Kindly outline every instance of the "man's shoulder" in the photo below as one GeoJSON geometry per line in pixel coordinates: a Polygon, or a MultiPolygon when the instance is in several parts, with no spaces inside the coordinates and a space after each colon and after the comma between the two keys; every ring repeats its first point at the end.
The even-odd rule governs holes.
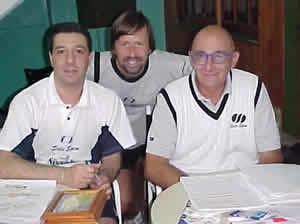
{"type": "Polygon", "coordinates": [[[86,83],[89,89],[91,96],[95,96],[100,97],[98,96],[105,97],[118,97],[116,93],[111,89],[103,86],[103,85],[93,82],[95,81],[86,80],[86,83]]]}
{"type": "Polygon", "coordinates": [[[42,105],[43,105],[47,104],[48,100],[48,96],[49,82],[49,78],[44,78],[19,92],[14,96],[9,106],[13,106],[19,108],[19,107],[26,108],[31,108],[34,110],[38,108],[42,105]]]}
{"type": "Polygon", "coordinates": [[[246,81],[255,80],[259,79],[257,75],[254,74],[247,71],[242,70],[238,69],[233,69],[231,70],[232,72],[233,80],[235,79],[244,80],[246,81]]]}
{"type": "Polygon", "coordinates": [[[49,77],[47,77],[33,84],[19,92],[15,97],[21,98],[24,99],[31,97],[29,98],[34,98],[38,100],[39,99],[44,97],[49,87],[49,77]]]}
{"type": "Polygon", "coordinates": [[[173,62],[171,61],[184,61],[188,59],[188,56],[174,53],[157,49],[150,54],[150,59],[155,60],[161,60],[173,62]]]}
{"type": "MultiPolygon", "coordinates": [[[[109,61],[112,55],[111,51],[98,51],[100,54],[100,60],[103,59],[109,59],[109,61]]],[[[95,52],[94,53],[95,55],[95,52]]]]}
{"type": "Polygon", "coordinates": [[[187,85],[189,81],[189,77],[192,75],[187,75],[189,76],[184,76],[171,82],[165,86],[165,90],[166,89],[169,91],[178,91],[182,88],[185,88],[187,85]]]}

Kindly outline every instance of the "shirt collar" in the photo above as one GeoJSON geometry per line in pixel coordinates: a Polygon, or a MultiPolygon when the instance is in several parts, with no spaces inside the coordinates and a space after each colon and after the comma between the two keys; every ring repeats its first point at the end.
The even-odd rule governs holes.
{"type": "MultiPolygon", "coordinates": [[[[66,105],[61,99],[58,94],[56,90],[54,79],[54,72],[52,72],[49,78],[49,95],[48,97],[50,104],[55,105],[66,105]]],[[[87,81],[86,78],[84,83],[83,90],[83,91],[79,101],[75,106],[78,107],[83,107],[88,106],[88,88],[87,81]]]]}

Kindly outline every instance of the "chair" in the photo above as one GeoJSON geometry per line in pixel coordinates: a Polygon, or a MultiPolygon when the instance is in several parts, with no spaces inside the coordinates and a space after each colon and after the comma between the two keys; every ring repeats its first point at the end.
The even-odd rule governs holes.
{"type": "Polygon", "coordinates": [[[6,114],[1,108],[0,110],[0,130],[3,126],[6,118],[6,114]]]}
{"type": "Polygon", "coordinates": [[[114,180],[112,184],[113,184],[113,191],[115,202],[117,215],[119,220],[119,224],[122,224],[122,219],[121,204],[120,191],[119,184],[117,180],[114,180]]]}
{"type": "Polygon", "coordinates": [[[155,199],[157,198],[158,194],[162,192],[162,188],[160,186],[156,185],[149,181],[147,183],[148,193],[148,197],[147,195],[149,208],[151,207],[155,199]]]}
{"type": "Polygon", "coordinates": [[[28,84],[29,85],[30,85],[40,80],[49,76],[53,70],[54,69],[50,66],[48,66],[43,68],[37,69],[25,68],[24,70],[28,84]]]}

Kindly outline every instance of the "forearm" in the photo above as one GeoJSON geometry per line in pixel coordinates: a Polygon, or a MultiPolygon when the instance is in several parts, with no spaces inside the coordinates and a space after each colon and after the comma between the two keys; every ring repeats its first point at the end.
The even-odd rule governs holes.
{"type": "Polygon", "coordinates": [[[273,150],[265,152],[260,152],[259,155],[259,163],[262,164],[275,163],[279,163],[283,162],[283,157],[282,153],[280,149],[275,149],[277,150],[273,150]]]}
{"type": "Polygon", "coordinates": [[[109,179],[110,183],[112,183],[119,173],[121,164],[121,158],[120,153],[114,153],[114,154],[107,156],[102,159],[102,164],[100,170],[101,168],[101,174],[105,175],[109,179]]]}
{"type": "Polygon", "coordinates": [[[145,162],[145,169],[144,171],[145,177],[153,183],[158,185],[162,188],[165,189],[174,184],[179,182],[181,176],[185,176],[186,175],[184,172],[177,168],[173,166],[165,159],[160,159],[162,158],[156,159],[159,157],[149,154],[147,154],[145,162]]]}
{"type": "Polygon", "coordinates": [[[60,184],[63,180],[62,181],[64,172],[63,168],[55,167],[44,165],[37,164],[23,159],[16,154],[12,152],[4,151],[0,150],[0,178],[7,179],[41,179],[56,180],[60,184]]]}

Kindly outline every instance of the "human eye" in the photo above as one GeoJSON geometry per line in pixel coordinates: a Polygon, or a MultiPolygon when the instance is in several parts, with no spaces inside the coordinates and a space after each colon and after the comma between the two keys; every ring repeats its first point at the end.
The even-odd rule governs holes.
{"type": "Polygon", "coordinates": [[[135,46],[136,44],[136,47],[143,47],[144,45],[144,44],[140,42],[136,42],[135,46]]]}
{"type": "Polygon", "coordinates": [[[76,51],[77,54],[84,54],[85,53],[85,49],[81,48],[77,48],[76,51]]]}
{"type": "Polygon", "coordinates": [[[216,63],[224,63],[224,62],[226,59],[226,55],[222,52],[215,52],[215,54],[213,56],[213,61],[216,63]]]}
{"type": "Polygon", "coordinates": [[[205,52],[201,52],[201,51],[199,52],[194,52],[192,55],[192,56],[194,63],[199,64],[205,64],[207,58],[207,54],[205,52]]]}
{"type": "Polygon", "coordinates": [[[65,52],[63,48],[59,48],[55,50],[55,54],[60,55],[61,55],[65,52]]]}
{"type": "Polygon", "coordinates": [[[124,42],[120,42],[119,45],[122,47],[128,47],[129,46],[129,42],[125,41],[124,42]]]}

